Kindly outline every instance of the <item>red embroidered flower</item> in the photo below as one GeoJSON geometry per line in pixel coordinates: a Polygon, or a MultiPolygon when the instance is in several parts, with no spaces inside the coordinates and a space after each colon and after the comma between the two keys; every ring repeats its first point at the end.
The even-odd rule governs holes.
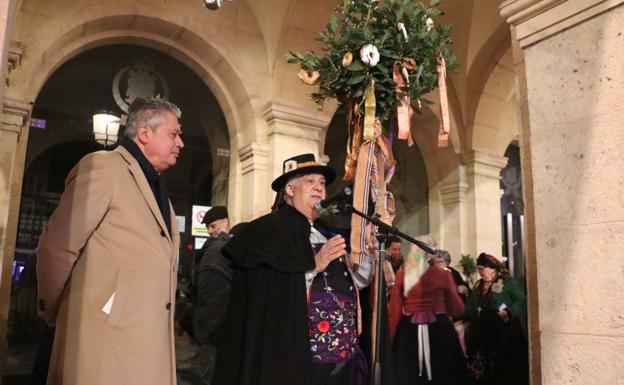
{"type": "Polygon", "coordinates": [[[318,330],[323,333],[329,331],[330,327],[330,326],[329,322],[325,321],[321,321],[316,325],[318,330]]]}
{"type": "Polygon", "coordinates": [[[340,358],[345,358],[347,353],[346,351],[340,351],[339,354],[340,358]]]}

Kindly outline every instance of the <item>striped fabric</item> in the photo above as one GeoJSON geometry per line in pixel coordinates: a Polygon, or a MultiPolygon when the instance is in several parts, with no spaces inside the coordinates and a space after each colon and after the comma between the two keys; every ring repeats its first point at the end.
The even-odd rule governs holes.
{"type": "MultiPolygon", "coordinates": [[[[353,207],[365,213],[369,212],[369,196],[375,203],[375,212],[382,221],[391,225],[395,213],[394,199],[391,193],[386,190],[386,185],[390,180],[394,172],[395,161],[389,144],[386,138],[381,135],[381,124],[377,121],[375,127],[375,139],[363,143],[359,153],[356,169],[353,193],[353,207]]],[[[362,251],[366,244],[365,233],[366,221],[354,214],[351,221],[351,256],[354,264],[359,266],[362,251]]]]}

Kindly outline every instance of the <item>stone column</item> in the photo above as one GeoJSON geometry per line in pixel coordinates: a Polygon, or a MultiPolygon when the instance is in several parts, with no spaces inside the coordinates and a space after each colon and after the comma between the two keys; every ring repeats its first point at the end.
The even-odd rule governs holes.
{"type": "Polygon", "coordinates": [[[437,239],[439,247],[443,248],[449,252],[453,257],[454,266],[460,259],[460,255],[468,252],[467,249],[466,229],[467,225],[467,196],[469,189],[469,185],[463,181],[458,181],[441,183],[439,189],[441,200],[441,218],[439,239],[437,239]]]}
{"type": "Polygon", "coordinates": [[[7,323],[9,310],[12,278],[12,265],[14,257],[21,191],[28,132],[28,125],[31,108],[29,103],[13,100],[5,97],[4,100],[0,125],[0,275],[0,358],[0,373],[2,373],[6,354],[6,345],[7,323]]]}
{"type": "Polygon", "coordinates": [[[468,225],[465,229],[467,238],[465,250],[475,258],[480,252],[487,252],[500,258],[502,254],[502,238],[500,200],[502,193],[499,183],[501,170],[507,165],[507,157],[500,156],[485,150],[475,149],[461,155],[460,160],[464,169],[464,179],[470,187],[467,193],[468,207],[467,217],[468,225]]]}
{"type": "Polygon", "coordinates": [[[268,145],[269,151],[268,186],[272,180],[282,173],[283,160],[295,155],[305,153],[313,153],[318,161],[326,163],[329,158],[322,153],[322,141],[324,137],[324,132],[329,125],[331,118],[312,110],[305,109],[282,101],[273,101],[266,106],[263,116],[267,124],[268,130],[268,145]]]}
{"type": "Polygon", "coordinates": [[[249,221],[269,212],[271,195],[269,186],[270,182],[267,177],[268,166],[269,162],[269,148],[267,145],[254,142],[239,150],[239,157],[241,168],[242,184],[243,188],[235,194],[240,197],[241,216],[243,221],[249,221]]]}
{"type": "Polygon", "coordinates": [[[514,0],[501,4],[501,13],[511,26],[520,105],[521,133],[520,139],[527,228],[527,280],[529,292],[529,325],[533,384],[617,384],[624,378],[624,318],[622,310],[622,293],[624,289],[624,195],[621,190],[624,183],[624,124],[624,78],[623,74],[624,40],[624,7],[621,1],[598,0],[542,1],[514,0]]]}

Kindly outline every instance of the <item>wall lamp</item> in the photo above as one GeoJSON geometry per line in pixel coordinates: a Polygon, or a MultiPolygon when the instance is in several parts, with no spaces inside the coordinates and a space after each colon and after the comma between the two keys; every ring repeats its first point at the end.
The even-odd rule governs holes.
{"type": "Polygon", "coordinates": [[[121,120],[118,116],[105,112],[97,112],[93,114],[93,129],[95,141],[105,147],[110,147],[117,143],[120,124],[121,120]]]}

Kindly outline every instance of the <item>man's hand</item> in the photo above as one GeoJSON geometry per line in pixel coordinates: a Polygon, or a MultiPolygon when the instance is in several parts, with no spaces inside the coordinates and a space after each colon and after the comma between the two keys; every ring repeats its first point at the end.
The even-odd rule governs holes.
{"type": "Polygon", "coordinates": [[[456,287],[459,294],[467,294],[468,292],[468,288],[464,285],[460,285],[456,287]]]}
{"type": "Polygon", "coordinates": [[[314,257],[316,266],[315,269],[318,273],[324,271],[330,262],[346,254],[346,243],[344,239],[341,235],[336,235],[330,239],[323,245],[319,251],[314,257]]]}

